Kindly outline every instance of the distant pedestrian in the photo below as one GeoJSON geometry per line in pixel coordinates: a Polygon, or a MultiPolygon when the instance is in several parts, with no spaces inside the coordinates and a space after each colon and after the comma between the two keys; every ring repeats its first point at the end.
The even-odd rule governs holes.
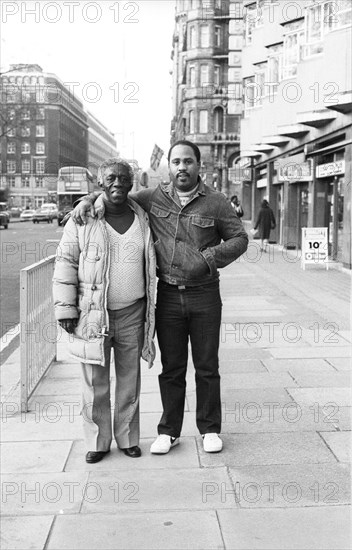
{"type": "Polygon", "coordinates": [[[234,209],[236,213],[239,218],[243,217],[244,213],[243,209],[237,196],[238,195],[235,195],[231,197],[231,204],[234,209]]]}
{"type": "Polygon", "coordinates": [[[272,210],[269,205],[268,201],[264,199],[261,204],[261,207],[259,211],[254,229],[259,229],[259,237],[261,240],[261,250],[266,252],[267,246],[269,241],[271,229],[275,229],[276,225],[276,221],[272,210]]]}

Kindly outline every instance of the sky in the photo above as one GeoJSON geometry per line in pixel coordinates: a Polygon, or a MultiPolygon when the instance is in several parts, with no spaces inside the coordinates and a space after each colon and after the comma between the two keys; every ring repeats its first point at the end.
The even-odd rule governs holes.
{"type": "Polygon", "coordinates": [[[1,71],[8,70],[10,63],[35,63],[40,65],[44,71],[54,73],[74,90],[76,95],[83,100],[85,107],[115,134],[118,150],[123,157],[136,158],[143,168],[147,170],[154,143],[158,144],[166,154],[170,144],[171,102],[171,54],[175,7],[175,0],[139,0],[135,2],[102,0],[92,2],[75,0],[39,1],[5,1],[1,1],[1,54],[0,61],[1,71]]]}

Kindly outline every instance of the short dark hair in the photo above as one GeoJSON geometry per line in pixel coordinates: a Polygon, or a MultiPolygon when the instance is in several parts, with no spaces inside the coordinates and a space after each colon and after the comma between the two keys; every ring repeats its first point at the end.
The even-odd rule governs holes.
{"type": "Polygon", "coordinates": [[[178,145],[183,145],[188,146],[193,150],[196,157],[197,162],[200,162],[201,154],[199,149],[197,145],[187,140],[177,140],[170,148],[168,154],[168,161],[170,161],[171,153],[174,147],[178,145]]]}

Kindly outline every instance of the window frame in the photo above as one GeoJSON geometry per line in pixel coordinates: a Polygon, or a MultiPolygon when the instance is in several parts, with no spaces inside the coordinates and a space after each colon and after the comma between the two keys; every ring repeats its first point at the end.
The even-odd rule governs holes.
{"type": "Polygon", "coordinates": [[[45,137],[45,126],[43,125],[36,125],[36,137],[45,137]],[[39,129],[42,129],[42,133],[41,133],[39,129]]]}
{"type": "Polygon", "coordinates": [[[207,134],[209,131],[209,114],[207,109],[200,109],[199,112],[199,123],[198,125],[200,134],[207,134]],[[203,121],[202,119],[202,115],[204,114],[206,115],[203,121]],[[203,127],[204,124],[204,129],[203,127]]]}
{"type": "Polygon", "coordinates": [[[207,63],[201,63],[200,66],[199,78],[200,86],[201,87],[209,85],[209,64],[207,63]],[[206,69],[205,71],[202,69],[206,69]],[[204,79],[205,77],[205,81],[204,79]]]}
{"type": "Polygon", "coordinates": [[[195,112],[193,109],[189,111],[188,116],[189,130],[189,134],[194,134],[195,132],[195,112]]]}
{"type": "Polygon", "coordinates": [[[22,142],[21,145],[21,154],[30,154],[31,151],[29,150],[31,149],[30,144],[29,142],[22,142]]]}
{"type": "Polygon", "coordinates": [[[6,168],[7,172],[5,173],[10,174],[16,174],[17,168],[16,161],[14,160],[7,160],[6,168]]]}
{"type": "Polygon", "coordinates": [[[302,51],[305,41],[305,19],[301,19],[298,21],[294,21],[285,25],[283,40],[282,74],[283,79],[293,78],[297,76],[297,69],[298,65],[303,58],[302,51]],[[294,38],[296,36],[296,43],[294,47],[288,47],[288,42],[294,38]],[[295,56],[294,61],[292,58],[295,56]]]}
{"type": "Polygon", "coordinates": [[[209,24],[201,24],[200,27],[200,47],[203,48],[209,48],[210,46],[210,29],[209,24]],[[202,31],[206,31],[205,33],[202,31]]]}
{"type": "Polygon", "coordinates": [[[21,162],[21,173],[24,174],[30,174],[31,170],[31,164],[29,159],[22,159],[21,162]]]}

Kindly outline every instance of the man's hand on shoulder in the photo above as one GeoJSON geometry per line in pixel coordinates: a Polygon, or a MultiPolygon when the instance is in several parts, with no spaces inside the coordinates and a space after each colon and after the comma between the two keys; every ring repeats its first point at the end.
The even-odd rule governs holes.
{"type": "Polygon", "coordinates": [[[79,225],[85,225],[87,222],[87,216],[95,217],[96,214],[94,204],[94,199],[92,199],[90,195],[86,195],[88,196],[83,197],[81,201],[77,205],[71,213],[71,217],[74,222],[79,225]]]}

